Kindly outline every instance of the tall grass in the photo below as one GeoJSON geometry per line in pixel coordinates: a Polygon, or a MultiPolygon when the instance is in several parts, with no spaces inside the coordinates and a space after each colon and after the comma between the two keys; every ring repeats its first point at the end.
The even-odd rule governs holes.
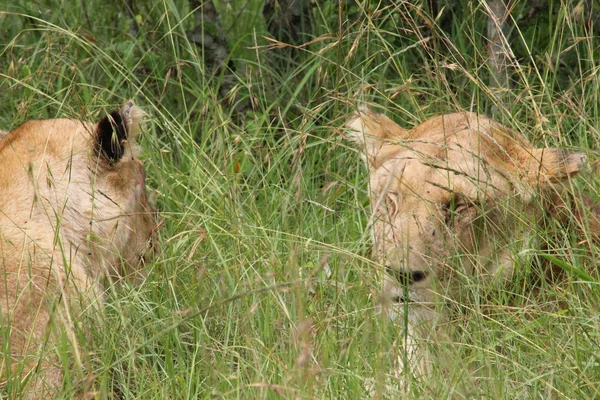
{"type": "MultiPolygon", "coordinates": [[[[244,70],[208,69],[205,50],[186,35],[198,22],[189,2],[180,0],[139,4],[136,29],[119,3],[98,1],[76,2],[46,1],[3,4],[0,22],[0,125],[7,130],[28,119],[62,116],[88,119],[133,97],[152,117],[142,141],[149,186],[155,189],[165,226],[161,233],[161,251],[140,287],[124,285],[110,290],[102,317],[82,322],[89,334],[79,331],[81,359],[75,362],[68,344],[59,347],[66,373],[64,399],[82,390],[99,398],[507,398],[597,398],[600,394],[600,274],[597,267],[598,247],[575,241],[566,226],[558,240],[549,238],[551,259],[569,275],[561,285],[542,284],[531,292],[526,271],[516,276],[515,283],[479,304],[463,304],[453,316],[455,328],[448,343],[434,344],[441,363],[432,376],[403,385],[393,374],[400,349],[394,344],[401,331],[376,313],[381,268],[370,260],[368,177],[357,153],[343,138],[342,124],[357,103],[368,104],[410,128],[431,115],[465,109],[489,114],[495,106],[497,119],[540,145],[581,148],[595,161],[600,135],[597,26],[587,23],[584,2],[549,2],[531,18],[529,2],[517,2],[509,22],[513,86],[501,94],[488,85],[490,72],[486,66],[485,9],[480,1],[451,1],[436,20],[424,2],[317,2],[311,5],[311,33],[302,38],[307,45],[294,48],[256,38],[256,47],[244,70]]],[[[573,183],[573,188],[600,200],[592,167],[573,183]]],[[[4,387],[7,397],[20,389],[4,387]]]]}

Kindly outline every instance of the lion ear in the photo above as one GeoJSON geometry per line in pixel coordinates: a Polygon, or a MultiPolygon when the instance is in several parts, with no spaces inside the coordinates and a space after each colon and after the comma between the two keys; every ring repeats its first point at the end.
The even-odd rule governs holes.
{"type": "Polygon", "coordinates": [[[588,156],[580,152],[573,152],[559,148],[536,148],[523,155],[522,160],[525,168],[524,172],[525,178],[529,183],[537,185],[543,185],[546,183],[556,183],[567,179],[577,174],[583,167],[588,156]]]}
{"type": "Polygon", "coordinates": [[[133,101],[127,101],[120,110],[112,112],[101,119],[97,124],[95,134],[96,150],[99,155],[106,158],[110,163],[114,163],[120,160],[139,134],[144,118],[144,112],[135,105],[133,101]]]}
{"type": "Polygon", "coordinates": [[[387,117],[382,114],[375,113],[366,108],[359,108],[358,112],[348,121],[346,125],[348,129],[348,139],[359,145],[363,153],[363,159],[371,169],[375,169],[400,150],[396,142],[407,136],[408,131],[402,128],[387,117]]]}

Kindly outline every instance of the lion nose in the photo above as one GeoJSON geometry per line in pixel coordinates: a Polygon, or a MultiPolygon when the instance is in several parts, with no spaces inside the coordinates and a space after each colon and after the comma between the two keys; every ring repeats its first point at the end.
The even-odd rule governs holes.
{"type": "Polygon", "coordinates": [[[397,270],[393,269],[391,266],[387,265],[386,267],[386,271],[390,276],[394,277],[397,281],[403,285],[409,285],[418,282],[422,281],[427,278],[428,273],[424,271],[397,270]]]}

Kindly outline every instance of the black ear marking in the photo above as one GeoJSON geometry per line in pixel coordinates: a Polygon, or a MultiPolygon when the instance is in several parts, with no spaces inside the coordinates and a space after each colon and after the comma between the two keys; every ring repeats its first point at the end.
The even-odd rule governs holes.
{"type": "Polygon", "coordinates": [[[99,154],[108,158],[109,162],[113,163],[119,161],[122,157],[124,153],[124,141],[126,141],[128,136],[127,126],[119,111],[114,111],[100,120],[97,126],[96,139],[96,149],[99,153],[99,154]]]}

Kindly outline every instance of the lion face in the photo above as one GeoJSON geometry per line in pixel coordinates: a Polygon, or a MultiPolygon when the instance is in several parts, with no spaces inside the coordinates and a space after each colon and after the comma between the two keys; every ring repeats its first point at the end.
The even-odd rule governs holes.
{"type": "Polygon", "coordinates": [[[457,275],[502,277],[511,274],[517,254],[531,246],[533,232],[542,212],[535,197],[552,188],[552,184],[576,173],[582,166],[586,156],[557,149],[536,149],[523,136],[511,131],[483,116],[469,113],[458,113],[432,118],[411,130],[404,130],[384,116],[367,110],[362,110],[348,123],[352,139],[360,144],[370,172],[370,194],[373,213],[372,222],[376,259],[386,270],[383,294],[383,304],[406,300],[425,304],[440,301],[453,295],[457,275]]]}
{"type": "Polygon", "coordinates": [[[118,279],[138,272],[155,253],[158,245],[157,232],[159,226],[158,213],[152,204],[146,191],[145,174],[142,163],[137,159],[131,159],[123,163],[118,170],[112,171],[104,177],[110,183],[105,191],[101,191],[102,202],[108,208],[101,213],[106,217],[95,218],[98,231],[105,232],[104,238],[90,242],[91,256],[86,262],[91,263],[98,262],[103,263],[106,270],[110,278],[118,279]],[[116,198],[121,199],[119,208],[110,207],[111,200],[116,198]],[[115,185],[114,182],[123,183],[126,179],[130,184],[115,185]],[[112,192],[112,196],[106,194],[112,192]]]}

